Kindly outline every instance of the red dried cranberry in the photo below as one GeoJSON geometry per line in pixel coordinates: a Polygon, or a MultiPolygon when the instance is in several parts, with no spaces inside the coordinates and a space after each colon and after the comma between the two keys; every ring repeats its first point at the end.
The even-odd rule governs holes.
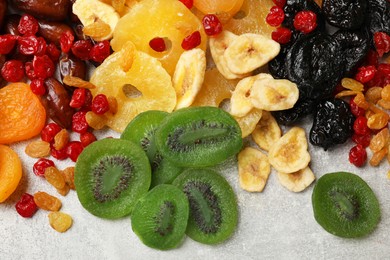
{"type": "Polygon", "coordinates": [[[67,30],[61,34],[59,42],[60,42],[61,51],[65,53],[68,53],[70,50],[73,44],[74,40],[75,39],[73,34],[71,31],[67,30]]]}
{"type": "Polygon", "coordinates": [[[357,105],[354,101],[354,98],[351,98],[350,101],[350,108],[352,113],[355,117],[364,116],[365,114],[365,110],[362,108],[358,106],[357,105]]]}
{"type": "Polygon", "coordinates": [[[272,0],[274,4],[281,8],[283,8],[285,6],[286,2],[286,0],[272,0]]]}
{"type": "Polygon", "coordinates": [[[86,89],[85,92],[85,100],[84,104],[82,108],[82,110],[89,111],[91,110],[91,108],[93,97],[91,91],[88,89],[86,89]]]}
{"type": "Polygon", "coordinates": [[[185,50],[190,50],[200,45],[201,41],[201,36],[199,31],[196,31],[184,38],[181,44],[181,47],[185,50]]]}
{"type": "Polygon", "coordinates": [[[38,78],[46,79],[53,76],[56,68],[52,60],[46,55],[42,55],[44,56],[34,56],[33,63],[33,67],[35,74],[38,78]]]}
{"type": "Polygon", "coordinates": [[[72,129],[73,131],[81,134],[87,132],[88,128],[88,124],[85,117],[86,113],[85,111],[79,111],[75,113],[74,112],[72,119],[72,129]]]}
{"type": "Polygon", "coordinates": [[[266,22],[270,25],[275,27],[280,26],[283,21],[285,17],[285,15],[283,9],[277,6],[272,6],[274,7],[271,7],[270,11],[267,15],[266,18],[266,22]]]}
{"type": "Polygon", "coordinates": [[[80,141],[84,148],[85,147],[87,146],[93,142],[95,142],[97,139],[94,134],[90,133],[91,132],[87,132],[80,135],[80,141]]]}
{"type": "Polygon", "coordinates": [[[37,78],[37,76],[34,71],[33,67],[33,63],[31,62],[26,62],[25,65],[25,73],[27,77],[31,80],[33,80],[37,78]]]}
{"type": "Polygon", "coordinates": [[[370,130],[367,125],[367,118],[363,116],[358,116],[355,120],[353,126],[354,132],[357,134],[361,135],[365,135],[370,133],[370,130]]]}
{"type": "Polygon", "coordinates": [[[35,204],[33,196],[27,193],[24,193],[21,197],[19,201],[17,202],[15,206],[17,213],[21,216],[25,218],[31,218],[35,213],[38,209],[37,205],[35,204]]]}
{"type": "Polygon", "coordinates": [[[34,55],[39,49],[39,42],[37,38],[38,37],[31,35],[33,36],[29,36],[19,37],[18,40],[18,45],[20,53],[24,55],[34,55]]]}
{"type": "Polygon", "coordinates": [[[208,14],[204,16],[202,20],[202,24],[206,34],[209,36],[215,36],[221,33],[223,29],[222,24],[216,15],[212,14],[208,14]]]}
{"type": "Polygon", "coordinates": [[[365,85],[370,88],[375,86],[382,87],[387,86],[385,85],[390,84],[390,64],[389,64],[382,63],[377,66],[377,70],[374,77],[368,82],[365,85]]]}
{"type": "Polygon", "coordinates": [[[33,79],[30,84],[30,88],[34,94],[39,95],[44,95],[46,92],[45,83],[44,85],[44,80],[39,78],[40,79],[33,79]]]}
{"type": "Polygon", "coordinates": [[[189,9],[191,9],[193,6],[193,0],[178,0],[181,2],[189,9]]]}
{"type": "Polygon", "coordinates": [[[83,150],[84,148],[81,142],[75,141],[73,141],[68,143],[66,148],[67,154],[72,161],[75,162],[76,162],[78,157],[83,150]]]}
{"type": "Polygon", "coordinates": [[[51,154],[55,159],[60,160],[64,160],[68,158],[67,149],[67,147],[64,147],[64,148],[60,150],[57,150],[53,147],[51,147],[51,154]]]}
{"type": "Polygon", "coordinates": [[[60,50],[56,47],[54,43],[51,43],[47,45],[46,52],[49,57],[55,62],[58,61],[59,58],[61,54],[60,50]]]}
{"type": "Polygon", "coordinates": [[[36,53],[35,54],[35,55],[40,56],[44,55],[45,54],[46,54],[47,45],[45,39],[42,37],[37,37],[38,43],[38,48],[36,53]]]}
{"type": "Polygon", "coordinates": [[[292,33],[290,29],[282,27],[280,27],[276,29],[276,30],[272,32],[271,36],[273,40],[281,44],[285,44],[289,42],[291,38],[292,33]]]}
{"type": "Polygon", "coordinates": [[[105,40],[94,45],[91,50],[89,55],[91,60],[96,62],[101,63],[109,56],[111,52],[110,47],[110,42],[107,40],[105,40]]]}
{"type": "Polygon", "coordinates": [[[48,159],[42,158],[41,157],[33,166],[33,171],[35,175],[42,177],[44,177],[44,173],[46,168],[53,166],[54,167],[55,165],[53,161],[48,159]]]}
{"type": "Polygon", "coordinates": [[[54,123],[49,123],[42,129],[41,134],[41,139],[44,141],[49,142],[49,143],[53,141],[56,134],[62,130],[62,129],[58,124],[54,123]]]}
{"type": "Polygon", "coordinates": [[[377,32],[375,33],[374,34],[374,44],[377,51],[379,55],[379,57],[381,57],[386,53],[390,51],[390,36],[384,32],[377,32]]]}
{"type": "Polygon", "coordinates": [[[159,37],[155,37],[149,41],[149,45],[154,51],[158,52],[162,52],[166,50],[166,45],[164,39],[159,37]]]}
{"type": "Polygon", "coordinates": [[[379,56],[377,52],[371,49],[370,49],[365,59],[365,65],[369,66],[370,65],[377,67],[379,62],[379,56]]]}
{"type": "Polygon", "coordinates": [[[1,75],[4,79],[5,80],[9,82],[18,82],[22,80],[24,76],[24,67],[23,62],[22,62],[18,60],[8,60],[10,61],[6,61],[1,69],[1,75]]]}
{"type": "Polygon", "coordinates": [[[370,143],[371,139],[371,134],[361,135],[359,135],[355,133],[352,136],[352,141],[363,146],[364,147],[368,147],[370,143]]]}
{"type": "Polygon", "coordinates": [[[88,40],[79,40],[75,42],[71,48],[72,52],[74,55],[82,60],[89,60],[90,56],[90,52],[93,46],[91,42],[88,40]]]}
{"type": "Polygon", "coordinates": [[[69,106],[75,108],[80,108],[84,105],[86,96],[86,90],[83,88],[79,88],[75,90],[74,91],[69,106]]]}
{"type": "Polygon", "coordinates": [[[10,53],[13,49],[16,43],[16,38],[15,36],[10,34],[5,34],[7,35],[0,35],[0,54],[4,54],[3,55],[10,53]]]}
{"type": "Polygon", "coordinates": [[[307,34],[313,31],[317,26],[317,17],[315,13],[311,11],[300,11],[295,15],[293,24],[295,29],[304,33],[305,34],[307,34]]]}
{"type": "Polygon", "coordinates": [[[39,28],[39,26],[38,22],[33,16],[26,14],[25,14],[21,16],[17,29],[20,34],[25,35],[34,35],[38,32],[39,28]]]}
{"type": "Polygon", "coordinates": [[[109,103],[106,96],[103,94],[100,94],[96,95],[92,102],[92,106],[91,107],[92,111],[97,114],[103,114],[109,110],[109,103]]]}
{"type": "Polygon", "coordinates": [[[365,83],[366,83],[373,79],[377,70],[376,69],[374,66],[363,66],[358,68],[358,71],[355,76],[355,79],[364,84],[365,83]]]}
{"type": "Polygon", "coordinates": [[[365,149],[361,144],[357,144],[357,145],[351,148],[349,154],[349,161],[353,164],[358,167],[360,167],[364,165],[367,159],[367,154],[365,149]]]}

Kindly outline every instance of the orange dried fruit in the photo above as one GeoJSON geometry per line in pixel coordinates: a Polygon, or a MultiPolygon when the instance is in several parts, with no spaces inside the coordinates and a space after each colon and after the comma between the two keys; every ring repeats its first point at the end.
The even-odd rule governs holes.
{"type": "Polygon", "coordinates": [[[59,170],[55,167],[51,166],[51,167],[46,168],[44,174],[45,179],[54,187],[57,189],[63,189],[66,183],[65,182],[64,177],[59,170]]]}
{"type": "Polygon", "coordinates": [[[381,95],[382,89],[381,87],[372,87],[368,89],[365,94],[365,97],[367,101],[372,103],[375,104],[381,99],[381,95]]]}
{"type": "Polygon", "coordinates": [[[8,144],[29,139],[39,134],[45,125],[46,119],[46,112],[44,107],[41,103],[39,98],[31,91],[29,85],[22,83],[12,83],[1,89],[0,90],[0,117],[2,121],[0,125],[0,144],[8,144]]]}
{"type": "Polygon", "coordinates": [[[60,150],[62,149],[68,144],[69,140],[69,134],[67,130],[65,129],[63,129],[55,135],[54,139],[54,143],[53,145],[56,150],[60,150]]]}
{"type": "Polygon", "coordinates": [[[34,201],[39,208],[50,211],[57,211],[61,208],[62,204],[60,200],[57,198],[48,194],[49,193],[43,192],[36,192],[34,195],[34,201]]]}
{"type": "Polygon", "coordinates": [[[64,179],[66,183],[70,188],[71,189],[75,190],[74,177],[74,167],[68,167],[61,171],[64,177],[64,179]]]}
{"type": "Polygon", "coordinates": [[[373,166],[378,166],[383,159],[385,158],[386,154],[388,154],[388,147],[385,147],[380,150],[381,151],[374,152],[369,162],[370,165],[373,166]]]}
{"type": "Polygon", "coordinates": [[[35,158],[40,158],[45,157],[50,155],[51,148],[50,147],[50,143],[44,141],[38,140],[36,141],[31,142],[26,146],[25,151],[25,153],[29,156],[35,158]]]}
{"type": "Polygon", "coordinates": [[[65,196],[69,193],[70,189],[69,185],[67,184],[65,184],[63,188],[59,189],[57,189],[57,191],[60,195],[65,196]]]}
{"type": "Polygon", "coordinates": [[[364,95],[360,92],[358,92],[355,97],[353,101],[354,101],[357,106],[365,110],[367,110],[369,108],[369,104],[366,100],[364,95]]]}
{"type": "Polygon", "coordinates": [[[388,144],[390,136],[389,133],[389,129],[387,128],[385,128],[383,129],[371,138],[370,142],[369,147],[373,152],[377,152],[382,149],[388,144]]]}
{"type": "Polygon", "coordinates": [[[22,176],[22,167],[20,159],[16,152],[15,152],[9,147],[5,145],[0,145],[0,203],[4,202],[16,189],[19,183],[22,176]]]}
{"type": "Polygon", "coordinates": [[[66,75],[63,79],[63,83],[69,86],[75,87],[78,88],[92,89],[96,88],[96,86],[89,82],[82,79],[81,78],[69,75],[66,75]]]}
{"type": "Polygon", "coordinates": [[[390,84],[389,84],[384,87],[383,88],[381,92],[381,98],[386,101],[390,101],[390,84]]]}
{"type": "Polygon", "coordinates": [[[350,78],[343,78],[341,82],[341,85],[345,88],[351,90],[360,92],[364,90],[364,85],[358,81],[354,79],[350,78]]]}
{"type": "Polygon", "coordinates": [[[372,115],[370,115],[367,119],[367,126],[371,129],[379,130],[380,129],[384,128],[388,123],[389,117],[387,114],[383,113],[376,113],[372,115]]]}
{"type": "Polygon", "coordinates": [[[385,99],[381,99],[377,102],[377,106],[378,105],[387,110],[390,110],[390,101],[384,100],[385,99]]]}
{"type": "Polygon", "coordinates": [[[244,0],[194,0],[194,5],[198,10],[204,14],[216,14],[221,22],[225,23],[237,13],[241,8],[243,4],[244,0]]]}

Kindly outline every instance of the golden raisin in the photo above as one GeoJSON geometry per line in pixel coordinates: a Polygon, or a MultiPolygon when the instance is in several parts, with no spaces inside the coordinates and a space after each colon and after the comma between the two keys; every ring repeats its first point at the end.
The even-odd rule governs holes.
{"type": "Polygon", "coordinates": [[[73,221],[71,216],[65,213],[61,212],[50,212],[48,215],[50,226],[55,230],[62,233],[68,230],[72,225],[73,221]]]}
{"type": "Polygon", "coordinates": [[[59,170],[55,167],[51,166],[51,167],[46,168],[44,174],[45,178],[51,185],[57,189],[62,189],[65,185],[65,181],[63,176],[59,170]]]}
{"type": "Polygon", "coordinates": [[[107,119],[104,115],[98,115],[91,111],[90,111],[86,113],[86,120],[88,124],[88,125],[94,129],[101,129],[106,125],[107,119]]]}
{"type": "Polygon", "coordinates": [[[381,151],[374,152],[372,157],[371,158],[369,162],[371,166],[378,166],[383,159],[386,155],[388,152],[388,147],[385,147],[380,150],[381,151]]]}
{"type": "Polygon", "coordinates": [[[54,143],[53,145],[56,150],[60,150],[62,149],[68,144],[69,140],[69,134],[67,130],[65,129],[63,129],[55,135],[54,139],[54,143]]]}
{"type": "Polygon", "coordinates": [[[65,184],[63,188],[59,189],[57,189],[57,191],[60,195],[65,196],[69,193],[70,189],[69,185],[67,184],[65,184]]]}
{"type": "Polygon", "coordinates": [[[50,155],[50,143],[44,141],[38,140],[39,141],[34,141],[29,143],[26,147],[25,149],[25,153],[29,156],[35,158],[40,158],[45,157],[50,155]]]}
{"type": "Polygon", "coordinates": [[[84,34],[91,37],[92,38],[102,38],[108,36],[111,32],[111,27],[106,23],[100,19],[98,19],[93,23],[84,27],[83,30],[84,34]]]}
{"type": "Polygon", "coordinates": [[[387,85],[382,89],[381,94],[382,99],[386,101],[390,101],[390,84],[387,85]]]}
{"type": "Polygon", "coordinates": [[[111,96],[110,96],[106,99],[108,99],[109,107],[109,109],[110,113],[115,114],[117,113],[118,109],[118,103],[116,98],[111,96]]]}
{"type": "Polygon", "coordinates": [[[367,101],[372,103],[375,104],[381,99],[381,95],[382,89],[381,87],[372,87],[368,89],[365,94],[365,97],[367,101]]]}
{"type": "Polygon", "coordinates": [[[376,152],[382,149],[388,144],[389,140],[389,129],[387,128],[385,128],[383,129],[375,135],[372,138],[370,142],[369,147],[373,152],[376,152]]]}
{"type": "Polygon", "coordinates": [[[117,12],[119,13],[123,12],[124,8],[125,8],[125,4],[126,0],[112,0],[112,5],[117,12]]]}
{"type": "Polygon", "coordinates": [[[350,90],[362,92],[364,89],[364,85],[358,81],[351,78],[343,78],[341,82],[341,85],[345,88],[350,90]]]}
{"type": "Polygon", "coordinates": [[[43,192],[38,192],[34,194],[34,201],[39,208],[50,211],[57,211],[61,208],[62,204],[60,200],[57,198],[48,194],[49,193],[43,192]]]}
{"type": "Polygon", "coordinates": [[[384,100],[385,99],[381,99],[377,102],[377,106],[378,105],[385,109],[390,110],[390,101],[384,100]]]}
{"type": "Polygon", "coordinates": [[[86,81],[78,77],[67,75],[63,78],[63,83],[70,86],[79,88],[92,89],[96,88],[96,86],[88,81],[86,81]]]}
{"type": "Polygon", "coordinates": [[[388,123],[389,116],[383,113],[376,113],[374,114],[369,116],[367,121],[367,125],[370,129],[374,129],[378,130],[384,128],[388,123]]]}
{"type": "Polygon", "coordinates": [[[66,183],[70,188],[71,189],[75,190],[74,179],[74,167],[66,167],[62,172],[63,175],[66,183]]]}
{"type": "Polygon", "coordinates": [[[335,95],[337,96],[334,97],[339,98],[349,96],[354,96],[361,92],[359,92],[351,90],[345,90],[343,91],[342,91],[335,95]]]}
{"type": "Polygon", "coordinates": [[[355,102],[357,106],[364,109],[365,110],[367,110],[369,108],[369,104],[366,100],[363,94],[359,92],[355,97],[353,101],[355,102]]]}

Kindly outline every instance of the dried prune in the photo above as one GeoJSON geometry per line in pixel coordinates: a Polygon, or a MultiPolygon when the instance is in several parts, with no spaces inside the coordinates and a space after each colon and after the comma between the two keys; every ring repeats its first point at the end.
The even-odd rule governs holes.
{"type": "Polygon", "coordinates": [[[364,32],[356,31],[338,30],[333,36],[335,40],[339,42],[340,46],[341,46],[342,56],[344,60],[345,70],[346,75],[350,75],[354,68],[360,65],[360,64],[367,54],[369,50],[369,41],[368,34],[364,32]]]}
{"type": "Polygon", "coordinates": [[[387,0],[368,0],[368,13],[366,19],[367,26],[369,30],[372,34],[376,32],[384,32],[390,35],[390,2],[387,0]]]}
{"type": "Polygon", "coordinates": [[[344,61],[341,59],[342,55],[340,44],[331,36],[321,33],[315,33],[306,36],[296,41],[287,54],[286,59],[286,66],[289,79],[297,84],[300,92],[300,98],[306,99],[307,98],[314,99],[325,98],[330,96],[339,81],[343,75],[343,65],[344,61]]]}
{"type": "Polygon", "coordinates": [[[298,121],[304,117],[312,113],[315,106],[315,101],[311,99],[299,99],[293,108],[287,110],[275,111],[272,114],[279,123],[283,125],[291,125],[298,121]]]}
{"type": "Polygon", "coordinates": [[[350,110],[348,103],[340,99],[329,99],[322,101],[317,105],[312,127],[310,131],[309,141],[314,145],[323,147],[326,150],[331,147],[337,144],[341,144],[348,140],[352,136],[353,132],[353,127],[354,117],[350,110]]]}
{"type": "Polygon", "coordinates": [[[294,28],[293,21],[294,23],[294,18],[295,16],[298,12],[306,10],[307,11],[311,11],[315,13],[317,17],[317,26],[316,31],[325,31],[325,18],[322,11],[318,5],[313,1],[315,0],[287,0],[285,5],[284,8],[285,18],[282,25],[287,28],[292,29],[294,28]]]}
{"type": "Polygon", "coordinates": [[[348,29],[356,29],[360,28],[364,21],[367,9],[367,0],[324,0],[322,4],[322,9],[329,24],[339,28],[348,29]]]}

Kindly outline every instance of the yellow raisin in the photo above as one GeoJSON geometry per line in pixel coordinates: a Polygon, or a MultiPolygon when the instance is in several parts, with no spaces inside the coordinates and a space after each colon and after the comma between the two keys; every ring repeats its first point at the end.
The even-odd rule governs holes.
{"type": "Polygon", "coordinates": [[[383,159],[388,153],[388,147],[385,147],[380,150],[381,151],[374,152],[369,162],[371,166],[378,166],[383,159]]]}
{"type": "Polygon", "coordinates": [[[383,100],[388,101],[390,101],[390,84],[389,84],[384,87],[383,88],[381,92],[381,96],[383,100]]]}
{"type": "Polygon", "coordinates": [[[366,110],[369,108],[369,104],[366,100],[363,94],[359,92],[355,97],[353,101],[355,102],[357,106],[366,110]]]}
{"type": "Polygon", "coordinates": [[[106,99],[108,99],[109,107],[109,112],[113,114],[116,114],[118,110],[118,103],[116,98],[112,96],[110,96],[106,99]]]}
{"type": "Polygon", "coordinates": [[[390,110],[390,101],[384,100],[385,99],[381,99],[377,102],[377,106],[378,105],[385,109],[390,110]]]}
{"type": "Polygon", "coordinates": [[[54,143],[53,145],[56,150],[60,150],[62,149],[68,144],[69,140],[69,134],[67,130],[65,129],[63,129],[55,135],[54,139],[54,143]]]}
{"type": "Polygon", "coordinates": [[[108,36],[111,32],[111,27],[106,23],[100,19],[98,19],[93,23],[88,25],[83,28],[83,33],[86,35],[91,37],[92,38],[102,38],[108,36]]]}
{"type": "Polygon", "coordinates": [[[101,129],[106,125],[107,119],[104,115],[98,115],[91,111],[90,111],[86,113],[86,120],[89,126],[93,128],[93,129],[97,129],[97,130],[101,129]]]}
{"type": "Polygon", "coordinates": [[[382,89],[381,87],[372,87],[368,89],[365,94],[365,97],[367,101],[372,103],[375,104],[381,99],[381,95],[382,89]]]}
{"type": "Polygon", "coordinates": [[[68,167],[63,170],[62,169],[62,173],[64,177],[66,183],[70,188],[71,189],[75,190],[74,179],[74,167],[68,167]]]}
{"type": "Polygon", "coordinates": [[[369,147],[373,152],[376,152],[382,149],[388,144],[389,140],[389,136],[390,136],[388,128],[385,128],[372,137],[370,142],[369,147]]]}
{"type": "Polygon", "coordinates": [[[112,0],[112,5],[117,12],[119,13],[123,12],[124,8],[125,8],[125,4],[126,0],[112,0]]]}
{"type": "Polygon", "coordinates": [[[35,158],[40,158],[45,157],[50,155],[50,143],[43,141],[42,141],[38,140],[40,141],[35,141],[31,142],[27,145],[25,149],[25,153],[29,156],[35,158]]]}
{"type": "Polygon", "coordinates": [[[57,211],[61,208],[62,204],[60,200],[57,198],[48,194],[49,193],[43,192],[38,192],[34,194],[34,201],[39,208],[50,211],[57,211]]]}
{"type": "Polygon", "coordinates": [[[45,178],[51,185],[57,189],[62,189],[65,185],[65,181],[63,176],[59,170],[55,167],[51,166],[51,167],[46,168],[44,174],[45,178]]]}
{"type": "Polygon", "coordinates": [[[65,213],[61,212],[51,212],[48,214],[49,222],[50,224],[53,229],[61,233],[65,232],[72,226],[73,220],[71,216],[65,213]]]}
{"type": "Polygon", "coordinates": [[[60,195],[65,196],[69,193],[70,189],[69,185],[67,184],[65,184],[63,188],[59,189],[57,189],[57,191],[60,195]]]}
{"type": "Polygon", "coordinates": [[[358,81],[354,79],[350,78],[343,78],[341,82],[341,85],[345,88],[350,90],[362,92],[364,89],[364,85],[358,81]]]}
{"type": "Polygon", "coordinates": [[[79,88],[92,89],[96,88],[96,86],[88,81],[86,81],[78,77],[73,76],[69,75],[66,75],[63,79],[63,83],[70,86],[79,88]]]}
{"type": "Polygon", "coordinates": [[[335,95],[337,96],[334,97],[339,98],[347,96],[354,96],[361,92],[359,92],[351,90],[346,90],[342,91],[335,95]]]}
{"type": "Polygon", "coordinates": [[[376,113],[374,114],[369,116],[367,122],[367,126],[371,129],[379,130],[380,129],[384,128],[388,123],[389,116],[383,113],[376,113]]]}

